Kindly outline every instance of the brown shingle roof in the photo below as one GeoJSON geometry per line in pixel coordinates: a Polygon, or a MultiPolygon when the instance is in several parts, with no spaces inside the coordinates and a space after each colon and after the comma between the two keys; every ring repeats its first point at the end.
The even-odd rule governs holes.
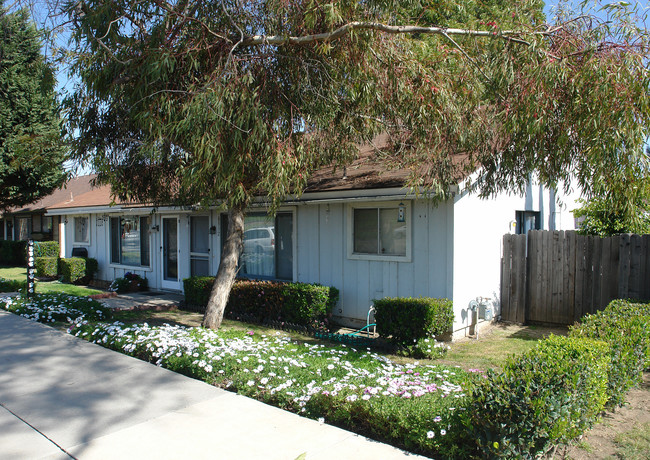
{"type": "Polygon", "coordinates": [[[385,162],[376,157],[376,149],[386,147],[388,140],[388,136],[379,136],[370,144],[364,145],[359,148],[359,155],[349,166],[343,167],[328,166],[315,171],[309,178],[304,193],[315,192],[369,189],[403,187],[409,174],[409,170],[390,170],[386,168],[385,162]]]}
{"type": "Polygon", "coordinates": [[[91,182],[95,177],[95,175],[86,175],[72,178],[61,187],[50,194],[33,203],[21,207],[13,208],[7,211],[7,214],[31,213],[45,210],[58,203],[73,200],[77,197],[86,193],[92,190],[91,182]]]}
{"type": "Polygon", "coordinates": [[[61,209],[82,207],[105,206],[110,205],[113,201],[111,197],[111,187],[108,185],[101,185],[91,190],[67,200],[56,203],[48,207],[48,209],[61,209]]]}

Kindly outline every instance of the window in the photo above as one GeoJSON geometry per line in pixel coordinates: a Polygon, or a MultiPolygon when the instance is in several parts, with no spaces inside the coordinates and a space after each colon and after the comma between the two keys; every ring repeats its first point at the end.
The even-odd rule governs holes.
{"type": "Polygon", "coordinates": [[[540,211],[516,211],[516,234],[526,234],[530,230],[537,230],[541,229],[540,211]]]}
{"type": "Polygon", "coordinates": [[[385,205],[374,207],[353,207],[351,212],[352,226],[351,250],[348,255],[352,258],[358,258],[369,259],[376,258],[401,259],[409,259],[410,235],[409,217],[406,212],[406,206],[401,205],[385,205]]]}
{"type": "MultiPolygon", "coordinates": [[[[239,275],[252,278],[258,278],[288,280],[293,279],[293,215],[289,212],[279,212],[274,218],[262,213],[256,214],[248,214],[245,219],[244,243],[239,265],[239,275]]],[[[222,249],[227,233],[227,215],[222,215],[221,225],[222,243],[222,249]]]]}
{"type": "Polygon", "coordinates": [[[89,216],[81,216],[79,217],[74,217],[74,243],[82,243],[89,244],[89,216]]]}
{"type": "Polygon", "coordinates": [[[209,276],[209,255],[210,251],[209,244],[209,216],[190,216],[190,272],[191,276],[209,276]]]}
{"type": "Polygon", "coordinates": [[[150,216],[124,216],[120,217],[111,217],[110,222],[111,254],[111,262],[117,264],[133,266],[144,266],[148,267],[150,264],[150,256],[149,229],[151,220],[150,216]]]}
{"type": "Polygon", "coordinates": [[[6,221],[6,236],[7,240],[12,240],[13,238],[13,223],[11,219],[10,219],[6,221]]]}
{"type": "Polygon", "coordinates": [[[24,241],[29,239],[31,235],[31,217],[20,217],[16,219],[16,229],[15,227],[16,234],[16,240],[24,241]]]}

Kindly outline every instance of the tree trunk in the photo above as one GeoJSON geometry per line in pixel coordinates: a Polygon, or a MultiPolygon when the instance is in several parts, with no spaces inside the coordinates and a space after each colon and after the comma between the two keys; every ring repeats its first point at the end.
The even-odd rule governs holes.
{"type": "Polygon", "coordinates": [[[228,298],[236,277],[238,267],[238,263],[243,244],[244,224],[244,206],[229,209],[228,218],[228,226],[225,244],[224,245],[218,270],[212,289],[202,324],[204,328],[214,329],[218,329],[222,322],[228,298]]]}

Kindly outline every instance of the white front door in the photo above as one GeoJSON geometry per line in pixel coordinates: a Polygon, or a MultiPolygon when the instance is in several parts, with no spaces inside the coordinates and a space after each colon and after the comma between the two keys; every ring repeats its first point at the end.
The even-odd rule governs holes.
{"type": "Polygon", "coordinates": [[[161,287],[165,289],[181,290],[181,285],[179,274],[179,221],[178,217],[162,217],[162,280],[161,287]]]}

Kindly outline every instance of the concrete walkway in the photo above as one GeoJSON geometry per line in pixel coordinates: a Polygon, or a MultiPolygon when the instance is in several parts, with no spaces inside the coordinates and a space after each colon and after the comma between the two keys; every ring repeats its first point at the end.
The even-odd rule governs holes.
{"type": "Polygon", "coordinates": [[[152,310],[167,310],[178,307],[184,299],[184,295],[179,294],[149,291],[145,292],[129,293],[120,294],[114,297],[105,298],[98,300],[111,308],[117,310],[135,310],[139,309],[152,310]]]}
{"type": "Polygon", "coordinates": [[[0,311],[0,458],[15,459],[237,459],[295,459],[306,452],[306,459],[370,459],[374,460],[422,458],[334,427],[311,420],[217,388],[87,342],[40,324],[0,311]]]}

